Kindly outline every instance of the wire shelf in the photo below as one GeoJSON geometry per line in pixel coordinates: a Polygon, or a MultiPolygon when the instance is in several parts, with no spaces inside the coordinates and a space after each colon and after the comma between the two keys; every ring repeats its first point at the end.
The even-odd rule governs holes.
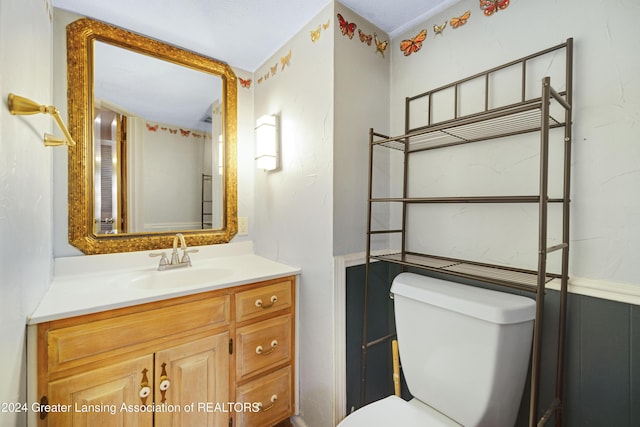
{"type": "MultiPolygon", "coordinates": [[[[414,152],[474,142],[539,131],[542,127],[541,102],[540,99],[517,104],[501,109],[493,110],[467,117],[440,123],[416,130],[401,136],[377,140],[372,144],[404,151],[406,146],[409,152],[414,152]]],[[[549,115],[549,127],[554,128],[564,126],[564,120],[549,115]]]]}
{"type": "MultiPolygon", "coordinates": [[[[505,266],[482,263],[466,260],[414,253],[393,253],[389,254],[372,256],[373,259],[445,273],[453,275],[532,292],[536,292],[538,285],[538,272],[505,266]]],[[[546,273],[544,277],[544,284],[560,276],[558,274],[546,273]]]]}

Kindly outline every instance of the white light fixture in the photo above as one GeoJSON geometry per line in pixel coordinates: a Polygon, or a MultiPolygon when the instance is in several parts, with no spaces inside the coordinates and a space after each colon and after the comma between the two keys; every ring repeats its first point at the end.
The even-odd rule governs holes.
{"type": "Polygon", "coordinates": [[[268,171],[273,171],[280,167],[279,143],[278,139],[279,133],[279,117],[276,115],[264,115],[257,120],[256,125],[256,168],[268,171]]]}

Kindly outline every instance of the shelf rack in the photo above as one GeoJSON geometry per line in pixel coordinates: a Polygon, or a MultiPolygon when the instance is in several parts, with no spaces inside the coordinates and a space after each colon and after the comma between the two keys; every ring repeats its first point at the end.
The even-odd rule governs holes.
{"type": "Polygon", "coordinates": [[[573,49],[573,41],[570,37],[563,43],[441,87],[406,99],[405,108],[405,134],[391,137],[370,130],[368,207],[363,324],[360,405],[366,404],[366,385],[367,353],[369,348],[394,338],[395,333],[369,341],[367,335],[370,265],[373,261],[384,261],[407,267],[417,268],[534,293],[536,297],[536,312],[533,339],[529,426],[542,426],[555,414],[555,427],[562,425],[562,406],[569,249],[569,216],[570,200],[573,49]],[[407,207],[411,204],[435,204],[439,203],[529,203],[538,205],[538,257],[536,270],[491,264],[407,251],[407,207]],[[408,197],[408,159],[414,153],[529,133],[539,132],[540,145],[539,194],[530,195],[429,197],[408,197]],[[560,294],[555,396],[544,412],[539,409],[543,319],[546,284],[555,279],[560,281],[560,294]],[[403,197],[373,198],[374,147],[383,147],[404,152],[404,168],[403,197]],[[555,56],[564,52],[564,91],[556,91],[551,85],[550,77],[543,77],[539,98],[527,98],[528,64],[543,57],[555,56]],[[492,108],[491,85],[499,72],[512,67],[521,68],[520,102],[492,108]],[[550,198],[548,193],[550,129],[563,128],[562,197],[550,198]],[[372,206],[379,203],[400,203],[402,207],[402,227],[395,229],[372,229],[372,206]],[[484,81],[484,108],[478,113],[460,115],[461,86],[472,81],[484,81]],[[552,246],[547,246],[548,204],[562,205],[562,243],[552,246]],[[401,235],[401,251],[382,254],[372,252],[372,236],[382,234],[401,235]],[[437,122],[433,119],[437,97],[445,93],[453,93],[453,118],[437,122]],[[426,113],[426,125],[412,128],[410,122],[412,103],[426,100],[428,107],[426,113]],[[547,254],[562,251],[560,273],[547,272],[547,254]]]}
{"type": "Polygon", "coordinates": [[[212,209],[213,211],[212,190],[212,175],[208,174],[202,174],[201,183],[201,228],[206,229],[211,228],[213,223],[213,216],[212,209]]]}

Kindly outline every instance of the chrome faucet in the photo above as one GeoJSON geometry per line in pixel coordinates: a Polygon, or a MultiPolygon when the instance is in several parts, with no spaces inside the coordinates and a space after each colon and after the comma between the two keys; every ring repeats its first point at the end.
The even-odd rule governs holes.
{"type": "Polygon", "coordinates": [[[188,253],[195,253],[199,251],[196,249],[188,249],[184,237],[181,233],[177,233],[174,237],[171,259],[170,262],[165,252],[156,252],[148,254],[151,257],[155,257],[160,256],[161,258],[158,267],[159,271],[170,269],[185,267],[191,267],[191,261],[188,253]],[[180,244],[180,248],[182,251],[182,256],[180,259],[178,252],[178,241],[180,244]]]}

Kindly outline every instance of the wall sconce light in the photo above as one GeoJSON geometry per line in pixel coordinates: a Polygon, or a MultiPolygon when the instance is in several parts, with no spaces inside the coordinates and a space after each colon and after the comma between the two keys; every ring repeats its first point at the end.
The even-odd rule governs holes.
{"type": "Polygon", "coordinates": [[[256,125],[256,168],[271,171],[279,169],[280,165],[279,138],[279,115],[264,115],[257,120],[256,125]]]}
{"type": "Polygon", "coordinates": [[[28,115],[42,113],[51,115],[66,138],[62,139],[46,133],[44,135],[44,146],[58,146],[63,145],[74,146],[75,143],[60,116],[58,109],[54,106],[49,106],[41,105],[29,99],[10,93],[8,97],[8,107],[12,115],[28,115]]]}

